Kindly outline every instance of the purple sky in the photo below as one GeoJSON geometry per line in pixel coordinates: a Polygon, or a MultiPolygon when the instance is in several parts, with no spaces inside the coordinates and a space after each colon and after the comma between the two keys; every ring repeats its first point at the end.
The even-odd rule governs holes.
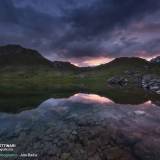
{"type": "Polygon", "coordinates": [[[62,60],[69,61],[80,66],[95,65],[106,62],[116,57],[127,56],[137,56],[147,58],[156,57],[160,52],[160,0],[82,0],[4,0],[0,0],[0,45],[11,44],[19,44],[25,47],[36,49],[44,56],[52,60],[62,60]]]}

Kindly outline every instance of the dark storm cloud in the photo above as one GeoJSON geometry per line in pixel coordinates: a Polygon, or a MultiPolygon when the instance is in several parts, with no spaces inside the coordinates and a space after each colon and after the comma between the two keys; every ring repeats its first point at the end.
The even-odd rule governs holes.
{"type": "Polygon", "coordinates": [[[0,31],[1,29],[0,36],[0,41],[2,44],[7,43],[19,43],[25,46],[38,49],[40,50],[44,50],[48,49],[49,51],[48,45],[49,43],[58,37],[60,37],[60,32],[64,31],[63,26],[62,19],[53,15],[50,15],[46,13],[35,10],[32,6],[25,6],[22,8],[16,7],[12,1],[10,0],[0,0],[1,5],[0,6],[0,31]]]}
{"type": "MultiPolygon", "coordinates": [[[[85,46],[90,40],[90,45],[86,47],[83,52],[83,47],[81,48],[82,54],[88,52],[87,56],[97,56],[105,51],[101,44],[104,41],[108,41],[110,44],[110,40],[113,35],[112,33],[116,30],[127,30],[130,23],[142,20],[146,16],[154,13],[158,10],[160,6],[160,2],[156,0],[150,1],[152,0],[107,0],[109,1],[104,0],[95,1],[92,5],[81,8],[73,9],[70,13],[70,22],[72,25],[73,29],[72,33],[74,38],[65,41],[68,42],[68,46],[71,46],[71,51],[68,47],[69,55],[77,53],[73,49],[73,45],[72,45],[74,41],[78,41],[80,46],[85,46]],[[97,41],[97,45],[95,45],[95,41],[97,41]],[[97,53],[97,48],[99,49],[97,53]],[[93,41],[93,45],[91,45],[92,43],[93,41]],[[93,50],[93,52],[89,52],[93,50]]],[[[118,50],[120,46],[112,44],[110,48],[106,48],[106,52],[112,54],[112,56],[116,56],[120,54],[118,50]],[[113,51],[116,50],[116,52],[113,51]]],[[[131,41],[127,41],[127,43],[123,41],[121,46],[134,48],[132,45],[136,45],[131,41]]],[[[125,52],[126,48],[121,49],[122,53],[125,52]]],[[[132,55],[133,51],[132,50],[127,53],[132,55]]],[[[152,25],[151,27],[157,27],[152,25]]],[[[144,30],[148,29],[144,27],[144,30]]],[[[129,37],[129,34],[125,36],[129,37]]],[[[116,42],[116,37],[114,37],[114,38],[116,42]]]]}
{"type": "Polygon", "coordinates": [[[30,31],[31,33],[36,34],[37,32],[37,36],[41,34],[49,36],[51,32],[54,29],[56,29],[61,26],[60,22],[58,18],[41,12],[38,12],[31,7],[28,6],[23,8],[16,8],[13,4],[11,0],[5,0],[5,1],[0,0],[1,1],[2,1],[0,7],[0,21],[1,25],[3,23],[7,24],[7,23],[11,25],[10,29],[12,29],[12,25],[16,25],[19,26],[26,31],[30,31]]]}
{"type": "Polygon", "coordinates": [[[81,33],[78,35],[88,37],[97,35],[102,34],[114,29],[116,27],[126,27],[130,21],[135,20],[139,20],[145,16],[146,14],[150,14],[155,11],[159,9],[160,6],[160,2],[156,0],[98,0],[92,5],[88,7],[81,8],[75,9],[71,12],[71,22],[76,29],[77,29],[77,33],[81,33]]]}
{"type": "Polygon", "coordinates": [[[159,42],[160,28],[159,30],[160,22],[157,21],[160,14],[159,10],[160,6],[160,1],[156,0],[83,0],[79,1],[75,0],[37,0],[39,1],[31,0],[0,0],[0,44],[14,43],[18,43],[24,46],[37,49],[45,55],[50,57],[69,58],[73,58],[106,56],[110,57],[123,56],[136,56],[142,54],[142,53],[149,56],[156,55],[160,51],[159,42]]]}
{"type": "Polygon", "coordinates": [[[12,1],[8,0],[2,1],[4,0],[0,0],[1,5],[0,6],[0,21],[1,23],[6,22],[11,23],[15,23],[17,20],[14,6],[13,5],[12,1]]]}

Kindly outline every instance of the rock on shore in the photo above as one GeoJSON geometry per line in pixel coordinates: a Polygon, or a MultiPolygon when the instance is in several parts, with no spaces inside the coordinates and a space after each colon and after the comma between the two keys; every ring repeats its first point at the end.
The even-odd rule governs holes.
{"type": "Polygon", "coordinates": [[[108,83],[112,85],[118,85],[123,86],[127,85],[128,79],[124,77],[119,77],[121,76],[117,77],[119,76],[115,77],[117,76],[113,77],[112,76],[109,80],[108,78],[108,83]]]}
{"type": "Polygon", "coordinates": [[[159,77],[155,75],[149,75],[151,74],[143,76],[142,81],[142,87],[145,89],[149,90],[158,94],[160,94],[160,77],[159,77]]]}

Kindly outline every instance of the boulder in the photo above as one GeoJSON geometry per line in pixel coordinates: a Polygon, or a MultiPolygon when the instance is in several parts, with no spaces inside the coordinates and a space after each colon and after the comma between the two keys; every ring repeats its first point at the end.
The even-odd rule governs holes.
{"type": "Polygon", "coordinates": [[[128,79],[120,76],[115,76],[117,77],[113,77],[109,79],[108,78],[108,83],[112,85],[118,85],[123,86],[127,85],[128,81],[128,79]]]}
{"type": "Polygon", "coordinates": [[[142,86],[143,88],[151,91],[157,94],[160,94],[160,77],[159,77],[155,75],[144,75],[142,78],[142,86]]]}

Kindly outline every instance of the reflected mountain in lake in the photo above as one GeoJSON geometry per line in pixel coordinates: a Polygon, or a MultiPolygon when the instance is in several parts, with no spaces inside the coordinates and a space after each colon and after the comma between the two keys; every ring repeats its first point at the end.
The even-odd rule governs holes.
{"type": "MultiPolygon", "coordinates": [[[[67,98],[50,98],[44,101],[38,106],[29,110],[25,110],[18,113],[10,113],[0,112],[0,139],[1,143],[15,143],[17,146],[14,152],[18,154],[23,153],[34,153],[38,154],[38,160],[107,160],[105,159],[114,160],[159,160],[160,154],[159,149],[160,151],[160,107],[155,104],[150,100],[137,105],[129,104],[117,104],[111,99],[95,94],[89,94],[79,93],[67,98]]],[[[16,157],[12,159],[18,159],[16,157]]]]}
{"type": "Polygon", "coordinates": [[[94,93],[94,91],[91,95],[90,93],[86,94],[76,94],[71,92],[65,93],[55,93],[40,95],[42,94],[25,94],[25,91],[23,94],[19,94],[13,93],[8,95],[0,94],[0,112],[14,113],[18,113],[24,110],[28,110],[31,109],[36,108],[43,102],[48,99],[53,98],[61,98],[76,99],[77,101],[83,99],[83,101],[88,100],[101,103],[108,102],[112,102],[111,101],[116,104],[128,104],[137,105],[142,104],[148,101],[150,101],[154,104],[160,106],[160,96],[154,94],[148,93],[145,91],[141,89],[131,90],[119,90],[115,89],[117,90],[109,90],[106,92],[94,93]]]}

